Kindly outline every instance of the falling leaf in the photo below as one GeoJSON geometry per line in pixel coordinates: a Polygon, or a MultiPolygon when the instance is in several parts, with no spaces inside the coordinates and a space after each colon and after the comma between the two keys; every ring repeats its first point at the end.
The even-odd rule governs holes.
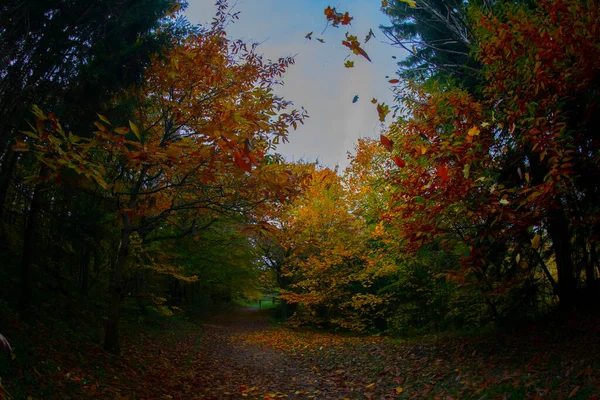
{"type": "Polygon", "coordinates": [[[380,135],[380,140],[381,142],[387,150],[387,151],[391,152],[393,149],[393,144],[394,142],[384,135],[380,135]]]}
{"type": "Polygon", "coordinates": [[[352,103],[356,103],[359,99],[359,96],[357,95],[355,95],[352,101],[352,103]]]}
{"type": "Polygon", "coordinates": [[[354,61],[347,60],[344,64],[345,67],[348,68],[353,68],[354,66],[354,61]]]}
{"type": "Polygon", "coordinates": [[[373,33],[372,29],[370,29],[366,37],[365,38],[364,43],[367,43],[371,38],[375,37],[374,33],[373,33]]]}
{"type": "Polygon", "coordinates": [[[376,98],[372,98],[371,103],[373,104],[377,104],[377,99],[376,98]]]}
{"type": "Polygon", "coordinates": [[[315,39],[321,43],[325,43],[324,39],[320,38],[317,38],[315,39]]]}
{"type": "Polygon", "coordinates": [[[312,38],[313,31],[312,33],[312,31],[308,33],[305,37],[306,39],[311,40],[312,38]]]}
{"type": "Polygon", "coordinates": [[[399,80],[397,79],[392,79],[388,81],[390,84],[395,84],[399,83],[399,80]]]}
{"type": "Polygon", "coordinates": [[[379,117],[380,122],[384,122],[387,115],[390,111],[389,108],[390,107],[384,104],[386,103],[381,103],[377,104],[377,110],[379,117]]]}

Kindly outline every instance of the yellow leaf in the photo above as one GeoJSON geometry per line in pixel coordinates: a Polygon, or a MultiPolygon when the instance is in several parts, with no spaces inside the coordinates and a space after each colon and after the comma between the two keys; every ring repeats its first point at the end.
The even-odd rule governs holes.
{"type": "Polygon", "coordinates": [[[413,0],[401,0],[401,1],[406,3],[411,7],[415,8],[416,6],[416,2],[413,0]]]}
{"type": "Polygon", "coordinates": [[[101,121],[105,122],[106,124],[111,125],[110,121],[104,116],[100,114],[97,114],[101,121]]]}
{"type": "Polygon", "coordinates": [[[365,387],[368,388],[373,388],[375,385],[375,383],[370,383],[372,384],[369,384],[365,387]]]}
{"type": "Polygon", "coordinates": [[[478,127],[477,126],[473,126],[468,132],[469,137],[470,136],[474,136],[479,135],[480,131],[478,127]]]}
{"type": "Polygon", "coordinates": [[[463,174],[465,178],[467,178],[469,177],[470,169],[470,164],[465,164],[463,170],[463,174]]]}
{"type": "Polygon", "coordinates": [[[141,141],[141,137],[139,129],[132,121],[129,121],[129,125],[131,129],[139,141],[140,139],[141,141]]]}
{"type": "Polygon", "coordinates": [[[534,236],[534,237],[531,241],[531,246],[533,249],[537,249],[539,246],[541,238],[540,234],[539,233],[534,236]]]}
{"type": "Polygon", "coordinates": [[[396,393],[396,394],[400,394],[403,393],[403,389],[402,387],[398,387],[395,389],[396,393]]]}

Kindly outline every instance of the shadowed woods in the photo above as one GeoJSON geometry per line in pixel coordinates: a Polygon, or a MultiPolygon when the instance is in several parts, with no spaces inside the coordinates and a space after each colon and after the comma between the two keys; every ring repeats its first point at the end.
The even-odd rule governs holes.
{"type": "Polygon", "coordinates": [[[128,326],[124,330],[124,351],[121,357],[110,356],[90,344],[90,337],[65,336],[44,326],[37,327],[42,343],[32,343],[27,353],[18,353],[15,362],[18,367],[3,381],[2,392],[5,399],[20,399],[24,393],[38,393],[31,398],[58,399],[285,399],[406,399],[411,398],[498,399],[502,398],[591,399],[600,391],[598,360],[600,344],[596,339],[600,333],[596,317],[580,317],[565,326],[561,321],[549,321],[544,325],[532,326],[512,333],[469,336],[443,336],[403,342],[372,336],[357,337],[302,329],[291,329],[272,322],[272,311],[251,307],[221,312],[200,322],[170,321],[163,325],[128,326]],[[568,337],[570,345],[563,345],[568,337]]]}
{"type": "MultiPolygon", "coordinates": [[[[217,0],[213,22],[197,26],[186,20],[184,0],[35,1],[7,0],[0,7],[0,397],[11,399],[263,399],[286,398],[357,399],[438,398],[442,399],[595,398],[598,391],[600,245],[600,2],[575,0],[384,0],[375,2],[391,23],[380,31],[357,32],[351,10],[324,7],[320,27],[300,38],[306,46],[328,46],[330,34],[349,52],[339,69],[377,60],[369,55],[368,42],[384,35],[399,51],[397,76],[385,78],[396,98],[391,105],[350,92],[347,105],[371,108],[381,123],[377,138],[359,139],[344,170],[309,162],[289,162],[276,151],[307,118],[306,110],[278,94],[294,57],[267,58],[259,45],[230,37],[227,30],[239,17],[234,4],[217,0]],[[269,309],[231,307],[271,298],[269,309]],[[269,320],[278,307],[285,325],[269,320]]],[[[264,27],[289,22],[255,12],[251,17],[264,27]]],[[[353,128],[336,120],[330,127],[353,128]]]]}

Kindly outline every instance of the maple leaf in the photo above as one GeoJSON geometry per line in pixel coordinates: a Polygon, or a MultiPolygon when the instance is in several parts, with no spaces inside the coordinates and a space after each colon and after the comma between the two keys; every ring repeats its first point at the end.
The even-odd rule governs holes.
{"type": "Polygon", "coordinates": [[[368,55],[361,46],[357,39],[357,37],[353,35],[348,35],[350,34],[346,33],[346,40],[342,41],[342,44],[350,49],[355,54],[360,55],[367,59],[369,62],[373,62],[372,61],[368,55]]]}
{"type": "Polygon", "coordinates": [[[388,106],[384,103],[378,103],[377,106],[377,110],[380,122],[384,122],[387,115],[390,111],[388,106]]]}
{"type": "Polygon", "coordinates": [[[326,17],[328,20],[332,19],[335,15],[336,13],[335,8],[333,8],[330,6],[328,6],[324,11],[324,13],[326,17]]]}
{"type": "Polygon", "coordinates": [[[348,68],[353,68],[354,66],[354,61],[347,60],[344,64],[345,67],[348,68]]]}
{"type": "Polygon", "coordinates": [[[367,43],[371,38],[375,37],[374,33],[371,28],[365,38],[364,43],[367,43]]]}
{"type": "Polygon", "coordinates": [[[392,79],[388,81],[388,82],[392,84],[395,84],[399,83],[399,79],[392,79]]]}
{"type": "Polygon", "coordinates": [[[321,43],[325,43],[324,39],[320,38],[317,38],[315,39],[321,43]]]}
{"type": "Polygon", "coordinates": [[[313,31],[312,33],[312,31],[310,32],[307,34],[306,34],[305,38],[309,40],[313,39],[312,38],[313,31]]]}

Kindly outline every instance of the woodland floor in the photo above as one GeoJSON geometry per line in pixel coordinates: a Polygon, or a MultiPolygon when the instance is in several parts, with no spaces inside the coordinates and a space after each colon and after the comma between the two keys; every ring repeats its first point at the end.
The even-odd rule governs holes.
{"type": "Polygon", "coordinates": [[[15,360],[0,359],[0,398],[13,399],[138,399],[394,399],[419,398],[460,399],[523,399],[527,398],[562,399],[595,399],[600,390],[600,328],[596,318],[588,317],[560,324],[553,322],[526,328],[509,334],[463,337],[452,336],[431,338],[424,341],[399,342],[377,337],[350,337],[306,330],[287,329],[269,321],[269,309],[246,308],[221,314],[200,324],[188,322],[151,329],[126,329],[123,340],[123,353],[121,357],[110,356],[99,349],[98,342],[81,337],[79,341],[64,341],[70,333],[63,330],[63,335],[43,324],[38,324],[26,350],[23,343],[16,343],[15,360]]]}

